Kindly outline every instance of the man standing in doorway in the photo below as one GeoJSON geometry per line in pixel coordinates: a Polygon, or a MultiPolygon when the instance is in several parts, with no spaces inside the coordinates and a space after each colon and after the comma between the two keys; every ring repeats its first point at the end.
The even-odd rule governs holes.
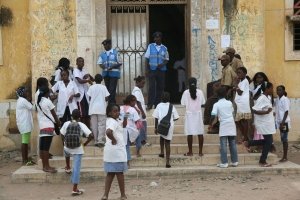
{"type": "Polygon", "coordinates": [[[104,47],[105,51],[101,53],[98,59],[97,64],[99,64],[102,69],[102,75],[104,79],[105,84],[110,94],[108,102],[111,103],[116,103],[116,99],[115,99],[118,80],[120,77],[120,67],[122,64],[119,57],[117,50],[113,49],[112,48],[112,44],[110,39],[107,39],[102,42],[102,44],[104,47]]]}
{"type": "Polygon", "coordinates": [[[169,54],[167,50],[167,47],[162,44],[162,33],[160,32],[156,32],[153,34],[154,42],[154,43],[149,44],[147,50],[145,54],[146,62],[146,71],[148,71],[149,83],[148,99],[147,110],[148,110],[152,109],[153,105],[156,106],[160,101],[161,96],[164,89],[165,83],[165,74],[167,70],[167,68],[166,64],[168,63],[169,59],[169,54]]]}

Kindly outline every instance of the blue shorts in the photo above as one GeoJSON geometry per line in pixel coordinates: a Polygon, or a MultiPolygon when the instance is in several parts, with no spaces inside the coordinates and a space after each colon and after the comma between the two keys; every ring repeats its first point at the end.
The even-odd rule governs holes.
{"type": "Polygon", "coordinates": [[[284,132],[280,131],[281,141],[282,142],[288,142],[288,132],[284,132]]]}

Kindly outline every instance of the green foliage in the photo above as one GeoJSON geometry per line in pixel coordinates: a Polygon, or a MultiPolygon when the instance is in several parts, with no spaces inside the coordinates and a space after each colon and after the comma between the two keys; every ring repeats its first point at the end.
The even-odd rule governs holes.
{"type": "Polygon", "coordinates": [[[3,6],[1,6],[0,11],[0,26],[8,26],[12,24],[13,20],[13,14],[10,8],[3,6]]]}

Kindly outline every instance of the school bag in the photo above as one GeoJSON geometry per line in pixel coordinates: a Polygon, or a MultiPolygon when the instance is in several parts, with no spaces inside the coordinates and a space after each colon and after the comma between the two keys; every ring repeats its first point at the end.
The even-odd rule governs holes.
{"type": "Polygon", "coordinates": [[[157,131],[160,135],[167,136],[169,131],[170,125],[171,127],[171,122],[170,122],[172,111],[172,106],[170,102],[169,107],[169,109],[167,114],[159,123],[157,127],[157,131]]]}
{"type": "Polygon", "coordinates": [[[73,149],[79,147],[80,147],[81,143],[80,136],[81,138],[81,130],[80,126],[78,122],[71,122],[68,126],[66,130],[66,133],[64,137],[64,142],[66,147],[69,148],[73,149]]]}

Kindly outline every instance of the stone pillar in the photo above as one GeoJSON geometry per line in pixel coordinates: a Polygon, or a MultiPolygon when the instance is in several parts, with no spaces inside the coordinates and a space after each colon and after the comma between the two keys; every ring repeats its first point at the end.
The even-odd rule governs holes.
{"type": "Polygon", "coordinates": [[[191,29],[190,33],[191,43],[191,76],[196,77],[198,81],[198,87],[206,94],[206,87],[207,83],[216,80],[220,79],[220,65],[218,61],[218,57],[220,53],[220,2],[218,1],[204,0],[199,1],[191,1],[191,29]],[[213,19],[218,21],[219,25],[217,29],[210,30],[206,29],[206,20],[213,19]]]}
{"type": "Polygon", "coordinates": [[[102,46],[101,43],[106,37],[106,0],[93,0],[89,1],[83,0],[77,0],[76,9],[77,31],[77,55],[83,57],[85,60],[85,65],[88,70],[93,76],[101,71],[96,64],[100,50],[102,46]]]}
{"type": "Polygon", "coordinates": [[[198,82],[198,87],[199,87],[204,91],[203,75],[204,75],[202,70],[203,68],[203,48],[202,39],[203,35],[202,20],[201,15],[202,17],[201,8],[203,5],[203,1],[191,1],[191,26],[190,35],[191,45],[190,49],[191,59],[191,76],[197,78],[198,82]]]}

